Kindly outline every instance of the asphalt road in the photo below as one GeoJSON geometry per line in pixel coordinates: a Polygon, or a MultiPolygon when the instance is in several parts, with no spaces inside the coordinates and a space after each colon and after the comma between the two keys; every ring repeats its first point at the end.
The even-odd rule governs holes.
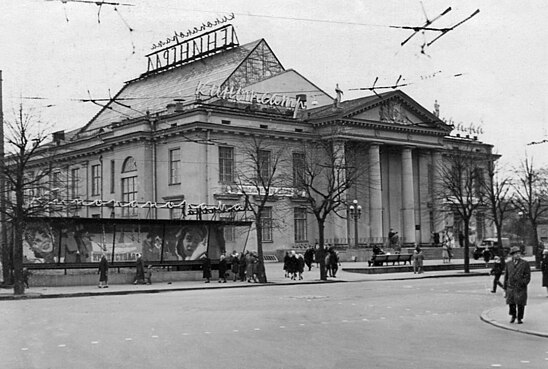
{"type": "MultiPolygon", "coordinates": [[[[505,303],[501,294],[490,294],[490,277],[469,277],[418,280],[302,285],[172,292],[139,295],[0,301],[0,368],[17,368],[239,368],[336,368],[340,369],[355,368],[548,368],[548,339],[500,329],[480,321],[479,316],[483,310],[505,303]]],[[[532,286],[538,286],[540,274],[534,272],[532,286]]],[[[540,287],[531,290],[531,299],[542,292],[540,287]]]]}

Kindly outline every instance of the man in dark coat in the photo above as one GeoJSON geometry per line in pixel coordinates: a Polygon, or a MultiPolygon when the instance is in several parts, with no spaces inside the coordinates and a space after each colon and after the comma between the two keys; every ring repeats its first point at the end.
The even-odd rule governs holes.
{"type": "Polygon", "coordinates": [[[305,251],[304,256],[304,261],[310,272],[311,268],[311,267],[314,260],[314,256],[315,250],[311,247],[310,247],[305,251]]]}
{"type": "Polygon", "coordinates": [[[101,288],[108,288],[108,269],[109,267],[107,259],[105,255],[103,254],[99,263],[99,266],[98,271],[100,276],[99,279],[99,283],[98,287],[101,288]]]}
{"type": "Polygon", "coordinates": [[[135,277],[133,283],[136,284],[144,284],[145,282],[144,267],[144,263],[141,255],[137,253],[136,266],[136,272],[135,277]]]}
{"type": "Polygon", "coordinates": [[[521,258],[520,247],[515,246],[511,248],[510,253],[512,260],[506,263],[505,271],[504,286],[506,293],[506,302],[509,306],[509,315],[511,315],[510,323],[514,323],[517,315],[517,323],[522,325],[524,314],[525,306],[527,302],[527,285],[529,284],[531,277],[531,273],[529,263],[521,258]]]}
{"type": "Polygon", "coordinates": [[[221,283],[226,283],[226,277],[227,269],[228,269],[226,257],[224,253],[222,255],[221,253],[219,264],[219,277],[218,282],[221,283]]]}
{"type": "Polygon", "coordinates": [[[203,278],[206,279],[205,283],[210,283],[211,273],[211,261],[207,254],[205,254],[201,256],[202,262],[202,266],[203,274],[203,278]]]}
{"type": "Polygon", "coordinates": [[[548,293],[548,249],[544,249],[542,255],[541,265],[542,275],[542,286],[547,288],[546,289],[548,293]]]}

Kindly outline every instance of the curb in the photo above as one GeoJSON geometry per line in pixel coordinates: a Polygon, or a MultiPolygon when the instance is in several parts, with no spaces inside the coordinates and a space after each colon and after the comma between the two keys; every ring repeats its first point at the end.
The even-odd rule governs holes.
{"type": "Polygon", "coordinates": [[[541,337],[548,338],[548,333],[541,332],[525,329],[518,328],[517,329],[518,325],[511,326],[507,324],[502,323],[494,319],[489,316],[494,309],[490,309],[481,313],[480,318],[483,322],[487,323],[499,328],[524,334],[532,335],[541,337]]]}
{"type": "Polygon", "coordinates": [[[281,283],[275,282],[268,282],[264,284],[259,283],[230,285],[218,286],[214,285],[204,286],[180,287],[166,288],[125,290],[113,291],[115,290],[106,291],[104,290],[95,292],[89,291],[84,292],[50,293],[43,294],[39,293],[29,293],[22,295],[0,295],[0,301],[13,300],[44,299],[81,297],[119,296],[134,294],[149,294],[171,292],[209,290],[262,287],[277,286],[290,286],[308,284],[339,283],[347,283],[389,281],[416,280],[421,279],[446,278],[457,277],[469,277],[484,276],[490,274],[485,271],[480,273],[466,273],[439,275],[426,275],[424,274],[404,277],[388,278],[347,280],[343,279],[329,280],[324,281],[317,279],[316,280],[288,282],[281,283]]]}

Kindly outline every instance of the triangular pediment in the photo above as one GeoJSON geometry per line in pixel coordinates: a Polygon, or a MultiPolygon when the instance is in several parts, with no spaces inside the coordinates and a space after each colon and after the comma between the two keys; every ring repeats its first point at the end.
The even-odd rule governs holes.
{"type": "Polygon", "coordinates": [[[439,126],[442,121],[434,114],[430,112],[401,91],[395,91],[390,93],[377,96],[376,98],[365,103],[361,106],[355,106],[352,110],[345,112],[344,118],[349,119],[374,121],[407,125],[426,125],[439,126]]]}
{"type": "Polygon", "coordinates": [[[285,71],[285,70],[265,40],[263,38],[235,70],[225,82],[224,85],[227,84],[236,88],[243,88],[279,74],[285,71]]]}

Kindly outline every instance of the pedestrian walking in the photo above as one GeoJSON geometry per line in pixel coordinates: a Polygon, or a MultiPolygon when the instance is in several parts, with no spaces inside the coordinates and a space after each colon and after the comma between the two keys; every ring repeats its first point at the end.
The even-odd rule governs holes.
{"type": "Polygon", "coordinates": [[[531,273],[529,263],[521,258],[521,252],[519,247],[515,246],[510,249],[511,261],[507,262],[505,268],[504,287],[506,291],[506,302],[509,306],[509,314],[511,317],[510,323],[514,323],[517,316],[517,323],[522,324],[523,322],[525,307],[527,303],[527,285],[529,284],[531,277],[531,273]]]}
{"type": "Polygon", "coordinates": [[[247,263],[246,256],[245,254],[240,254],[239,259],[239,278],[241,282],[245,282],[246,278],[247,263]]]}
{"type": "Polygon", "coordinates": [[[231,271],[233,275],[233,281],[236,282],[239,272],[239,254],[234,250],[232,255],[231,266],[231,271]]]}
{"type": "Polygon", "coordinates": [[[449,261],[449,257],[448,246],[446,242],[444,242],[442,246],[442,257],[443,263],[448,263],[449,261]]]}
{"type": "Polygon", "coordinates": [[[218,283],[226,283],[226,277],[227,269],[228,269],[226,257],[224,253],[223,252],[220,256],[219,265],[219,270],[218,268],[219,274],[218,283]]]}
{"type": "Polygon", "coordinates": [[[152,264],[149,264],[146,269],[145,272],[145,282],[147,285],[151,285],[152,281],[152,275],[153,273],[152,264]]]}
{"type": "Polygon", "coordinates": [[[500,278],[503,273],[504,269],[503,261],[502,260],[499,256],[495,256],[492,269],[491,268],[490,275],[494,276],[493,282],[493,286],[491,292],[492,293],[496,293],[497,286],[499,286],[504,289],[504,285],[500,282],[500,278]]]}
{"type": "Polygon", "coordinates": [[[305,263],[304,257],[301,253],[297,254],[297,270],[299,278],[299,280],[302,280],[303,278],[302,273],[303,275],[305,263]]]}
{"type": "Polygon", "coordinates": [[[423,268],[424,256],[420,247],[416,245],[413,255],[413,266],[414,274],[422,274],[423,272],[423,268]]]}
{"type": "Polygon", "coordinates": [[[283,262],[283,267],[285,278],[289,278],[289,269],[290,255],[288,251],[286,251],[283,262]]]}
{"type": "Polygon", "coordinates": [[[542,275],[542,286],[547,288],[546,289],[548,294],[548,249],[544,249],[542,255],[541,265],[542,275]]]}
{"type": "Polygon", "coordinates": [[[207,254],[204,254],[201,256],[202,262],[203,277],[205,280],[206,278],[205,283],[210,283],[211,275],[211,261],[207,254]]]}
{"type": "Polygon", "coordinates": [[[310,247],[305,251],[304,256],[304,261],[307,267],[308,267],[308,271],[311,271],[312,264],[314,260],[314,249],[311,247],[310,247]]]}
{"type": "Polygon", "coordinates": [[[98,270],[99,276],[99,283],[98,288],[108,288],[108,267],[109,269],[108,261],[105,254],[102,254],[99,264],[98,270]]]}
{"type": "Polygon", "coordinates": [[[137,257],[136,262],[136,273],[134,279],[133,284],[144,284],[145,282],[145,276],[144,263],[141,254],[136,254],[137,257]]]}

